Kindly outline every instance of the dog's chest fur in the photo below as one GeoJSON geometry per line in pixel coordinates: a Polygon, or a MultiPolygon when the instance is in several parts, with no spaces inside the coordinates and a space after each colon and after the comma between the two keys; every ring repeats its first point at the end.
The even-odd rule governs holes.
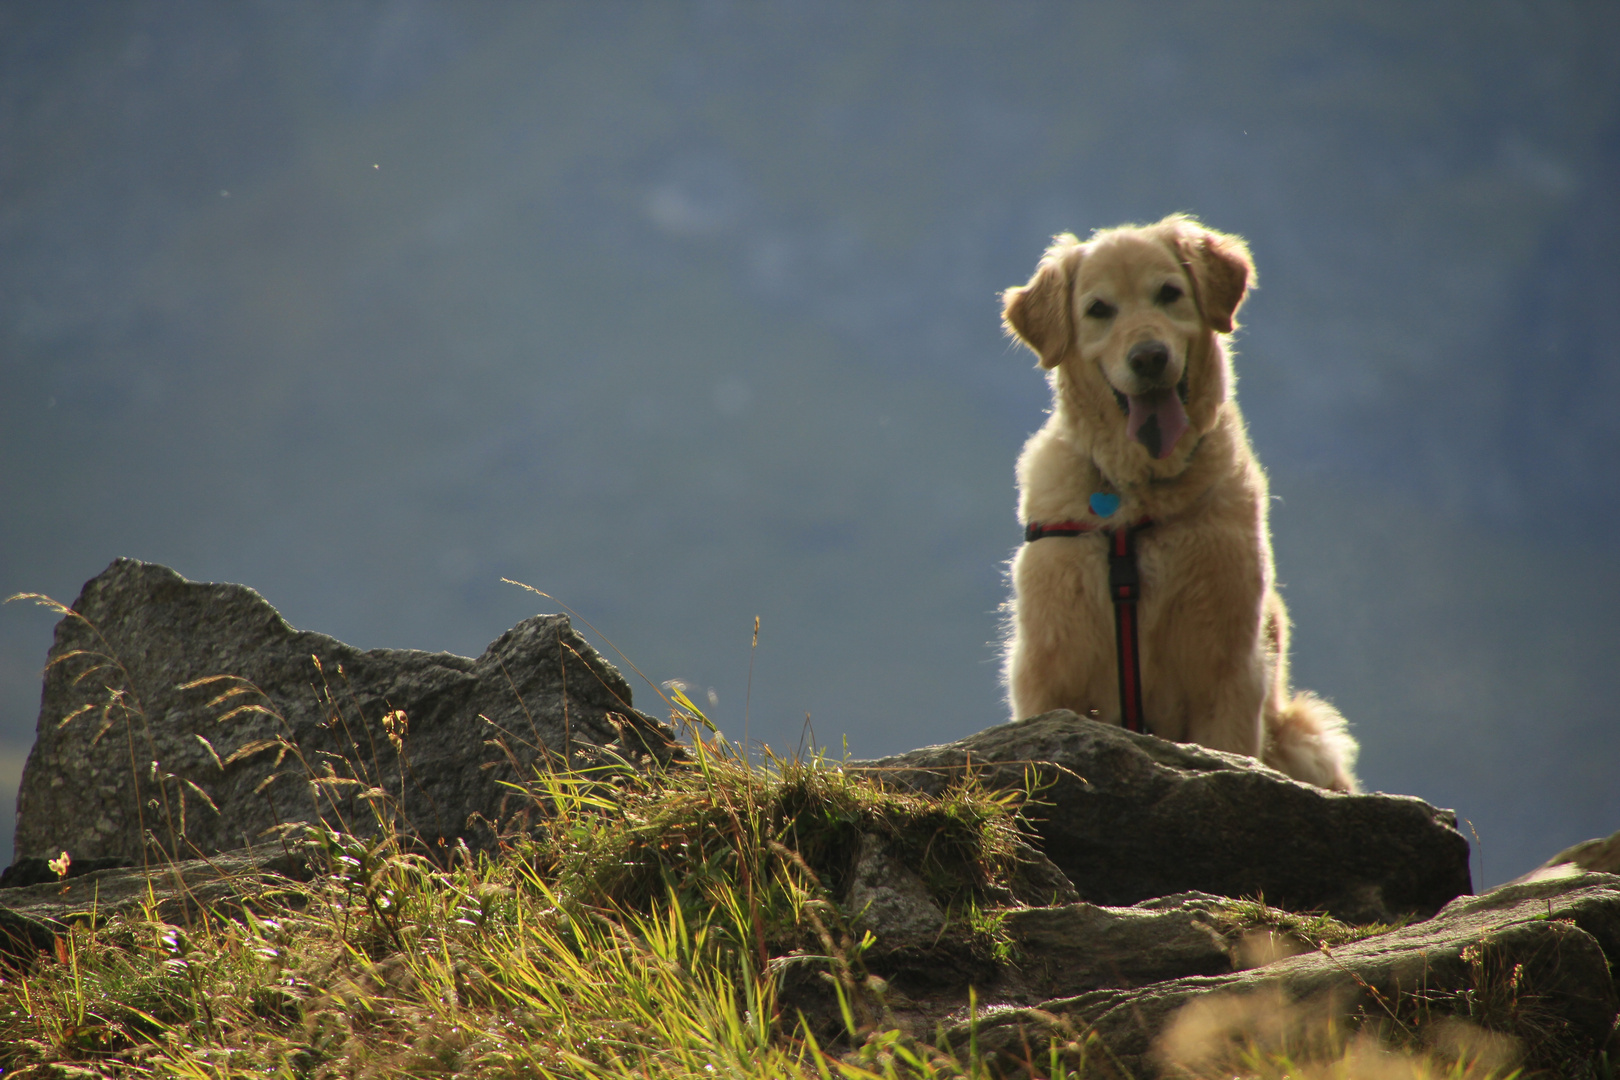
{"type": "MultiPolygon", "coordinates": [[[[1153,525],[1136,533],[1137,564],[1141,582],[1138,618],[1145,711],[1153,733],[1175,740],[1188,740],[1195,715],[1208,708],[1206,688],[1261,655],[1262,598],[1271,584],[1272,570],[1265,518],[1265,477],[1252,463],[1237,408],[1230,402],[1182,475],[1168,480],[1126,485],[1111,484],[1056,415],[1028,441],[1019,463],[1021,519],[1027,522],[1080,521],[1100,530],[1075,537],[1055,537],[1024,545],[1013,566],[1022,604],[1068,611],[1032,617],[1031,623],[1068,638],[1057,650],[1070,656],[1068,699],[1101,717],[1115,719],[1118,711],[1114,658],[1114,605],[1108,589],[1108,527],[1152,518],[1153,525]],[[1097,491],[1117,492],[1122,500],[1116,512],[1103,519],[1091,511],[1090,496],[1097,491]]],[[[1246,682],[1263,683],[1266,674],[1254,671],[1246,682]]]]}

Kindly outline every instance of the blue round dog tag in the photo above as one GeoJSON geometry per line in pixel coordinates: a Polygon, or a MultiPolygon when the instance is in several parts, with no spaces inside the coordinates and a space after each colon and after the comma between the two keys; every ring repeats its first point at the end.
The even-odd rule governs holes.
{"type": "Polygon", "coordinates": [[[1117,494],[1097,492],[1090,495],[1089,502],[1090,508],[1098,517],[1107,518],[1114,514],[1120,506],[1120,498],[1117,494]]]}

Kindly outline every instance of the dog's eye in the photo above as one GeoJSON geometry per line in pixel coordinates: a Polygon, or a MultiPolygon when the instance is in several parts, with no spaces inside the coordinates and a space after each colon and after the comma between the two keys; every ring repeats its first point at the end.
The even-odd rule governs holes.
{"type": "Polygon", "coordinates": [[[1117,312],[1117,308],[1103,300],[1097,299],[1087,308],[1085,314],[1089,317],[1101,320],[1111,319],[1117,312]]]}
{"type": "Polygon", "coordinates": [[[1179,300],[1184,294],[1182,289],[1171,283],[1164,283],[1158,292],[1156,299],[1157,304],[1168,306],[1179,300]]]}

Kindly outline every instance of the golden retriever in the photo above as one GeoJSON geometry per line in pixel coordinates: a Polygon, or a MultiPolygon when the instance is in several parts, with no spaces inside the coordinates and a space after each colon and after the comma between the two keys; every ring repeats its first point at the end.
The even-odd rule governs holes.
{"type": "Polygon", "coordinates": [[[1288,617],[1274,582],[1266,477],[1253,453],[1234,396],[1228,337],[1255,273],[1243,239],[1209,230],[1190,217],[1175,214],[1155,224],[1101,230],[1083,243],[1070,233],[1055,237],[1029,282],[1004,293],[1004,326],[1037,355],[1054,392],[1050,419],[1026,443],[1017,466],[1020,520],[1035,530],[1014,559],[1004,675],[1014,720],[1061,708],[1118,725],[1122,720],[1109,566],[1110,535],[1118,525],[1149,524],[1134,533],[1140,584],[1137,612],[1143,729],[1163,738],[1254,756],[1291,777],[1338,791],[1357,791],[1353,769],[1357,746],[1340,714],[1326,701],[1288,687],[1288,617]]]}

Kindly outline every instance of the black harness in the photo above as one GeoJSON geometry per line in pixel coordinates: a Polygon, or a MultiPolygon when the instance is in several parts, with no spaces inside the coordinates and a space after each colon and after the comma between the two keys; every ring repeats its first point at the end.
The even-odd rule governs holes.
{"type": "Polygon", "coordinates": [[[1134,523],[1109,529],[1102,526],[1078,521],[1065,521],[1046,524],[1032,522],[1025,526],[1025,542],[1032,542],[1049,537],[1073,537],[1092,532],[1102,532],[1109,540],[1109,592],[1114,604],[1118,679],[1122,720],[1129,731],[1148,733],[1148,727],[1143,713],[1138,632],[1138,601],[1140,597],[1140,581],[1136,557],[1135,534],[1153,525],[1152,518],[1143,518],[1134,523]]]}

